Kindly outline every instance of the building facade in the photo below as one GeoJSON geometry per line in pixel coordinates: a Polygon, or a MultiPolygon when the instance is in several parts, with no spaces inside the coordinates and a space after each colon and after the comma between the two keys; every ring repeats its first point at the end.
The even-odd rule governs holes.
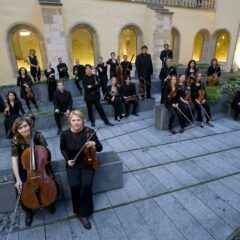
{"type": "Polygon", "coordinates": [[[111,0],[20,0],[2,1],[0,8],[1,12],[0,19],[0,51],[3,55],[0,59],[0,85],[15,84],[18,68],[22,66],[30,67],[25,63],[30,49],[35,49],[42,69],[46,67],[50,61],[54,68],[57,64],[57,58],[62,57],[63,61],[67,63],[71,70],[75,59],[79,58],[82,64],[96,64],[97,57],[102,56],[106,61],[113,51],[120,55],[128,54],[129,60],[134,53],[134,59],[140,51],[140,47],[145,44],[149,47],[149,51],[152,55],[154,66],[154,74],[158,75],[161,65],[159,56],[164,44],[169,43],[174,52],[174,62],[180,64],[187,64],[189,60],[193,58],[200,63],[208,63],[215,56],[225,71],[238,70],[240,66],[240,2],[236,0],[186,0],[182,1],[176,0],[127,0],[123,1],[111,0]]]}

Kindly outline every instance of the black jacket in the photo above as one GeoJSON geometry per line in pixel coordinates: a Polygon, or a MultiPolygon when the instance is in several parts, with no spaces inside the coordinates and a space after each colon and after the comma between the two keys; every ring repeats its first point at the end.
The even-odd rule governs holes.
{"type": "Polygon", "coordinates": [[[162,68],[160,72],[159,77],[159,78],[162,82],[163,84],[164,80],[165,79],[166,79],[168,75],[171,76],[176,75],[177,77],[177,72],[176,68],[172,66],[168,68],[169,67],[165,66],[163,67],[162,68]]]}
{"type": "Polygon", "coordinates": [[[130,76],[130,73],[132,69],[132,65],[131,62],[127,61],[123,61],[122,63],[121,61],[121,65],[123,70],[123,76],[125,77],[126,76],[130,76]],[[128,67],[128,71],[127,69],[128,67]]]}
{"type": "Polygon", "coordinates": [[[75,78],[78,79],[82,79],[85,74],[85,70],[84,66],[79,64],[80,65],[74,65],[73,68],[73,75],[75,75],[75,78]],[[74,72],[77,71],[77,73],[74,72]]]}
{"type": "Polygon", "coordinates": [[[122,95],[126,97],[136,95],[136,91],[135,84],[133,83],[131,83],[128,85],[124,83],[122,86],[122,95]]]}
{"type": "Polygon", "coordinates": [[[142,53],[137,56],[135,64],[136,64],[136,69],[139,77],[148,78],[153,74],[153,68],[151,56],[150,54],[143,55],[142,53]]]}
{"type": "Polygon", "coordinates": [[[58,64],[57,67],[59,75],[59,78],[66,78],[64,77],[69,78],[68,69],[67,65],[65,64],[67,63],[60,63],[62,64],[58,64]]]}
{"type": "Polygon", "coordinates": [[[171,58],[173,58],[173,54],[172,50],[169,49],[168,51],[165,50],[161,51],[160,55],[160,59],[161,59],[163,63],[164,61],[164,59],[169,58],[173,59],[171,58]]]}
{"type": "Polygon", "coordinates": [[[72,110],[73,103],[71,93],[69,91],[65,90],[64,89],[63,93],[58,90],[54,93],[53,103],[54,105],[54,110],[59,109],[60,112],[66,112],[68,110],[72,110]]]}
{"type": "Polygon", "coordinates": [[[103,81],[108,81],[107,71],[107,67],[103,62],[102,64],[98,64],[96,67],[96,71],[97,70],[99,75],[98,75],[100,80],[103,81]],[[101,67],[102,71],[101,73],[100,69],[101,67]]]}
{"type": "Polygon", "coordinates": [[[210,76],[216,73],[217,73],[217,76],[220,77],[221,75],[221,70],[220,66],[216,66],[216,68],[213,68],[213,66],[209,66],[208,71],[208,76],[210,76]]]}
{"type": "Polygon", "coordinates": [[[18,76],[17,81],[17,86],[20,86],[21,88],[20,93],[20,97],[25,99],[25,93],[26,95],[25,88],[24,83],[25,85],[25,83],[29,85],[30,88],[33,84],[32,80],[29,75],[26,75],[24,79],[22,76],[18,76]]]}
{"type": "Polygon", "coordinates": [[[231,104],[231,108],[235,109],[240,108],[240,106],[238,104],[240,101],[240,91],[238,91],[235,95],[231,104]]]}

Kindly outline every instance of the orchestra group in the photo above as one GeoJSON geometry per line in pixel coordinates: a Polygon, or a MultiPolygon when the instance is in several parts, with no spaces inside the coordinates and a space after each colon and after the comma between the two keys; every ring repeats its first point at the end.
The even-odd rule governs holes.
{"type": "MultiPolygon", "coordinates": [[[[47,80],[49,100],[53,102],[54,110],[54,116],[58,129],[57,133],[60,137],[60,150],[66,162],[67,177],[71,191],[73,211],[79,218],[86,229],[91,229],[91,224],[88,219],[93,212],[92,185],[95,171],[98,165],[98,161],[95,154],[103,149],[95,130],[85,126],[84,117],[80,110],[73,110],[73,99],[70,91],[65,89],[63,79],[69,79],[68,66],[59,58],[57,67],[59,80],[55,77],[55,71],[50,63],[44,71],[47,80]],[[62,130],[61,119],[62,115],[68,119],[69,126],[68,130],[62,130]]],[[[7,138],[11,138],[12,152],[12,165],[16,182],[15,186],[21,195],[21,204],[26,213],[25,225],[30,226],[33,220],[34,210],[43,207],[47,207],[52,215],[56,210],[54,202],[59,192],[59,188],[54,176],[51,166],[51,153],[47,146],[47,143],[41,132],[34,130],[35,121],[33,117],[26,116],[21,101],[14,91],[8,91],[5,102],[1,99],[1,107],[5,117],[4,124],[7,138]],[[40,175],[45,177],[36,177],[36,166],[44,166],[40,175]]],[[[148,52],[148,48],[144,45],[141,49],[141,53],[136,58],[135,66],[139,82],[138,87],[131,81],[132,61],[128,61],[128,56],[124,54],[122,63],[112,51],[109,61],[104,62],[102,57],[98,57],[98,64],[94,67],[89,64],[82,66],[77,58],[73,67],[74,81],[81,94],[83,92],[88,112],[88,116],[92,127],[95,127],[95,120],[93,114],[93,105],[106,125],[112,126],[102,106],[103,99],[113,106],[115,120],[120,122],[122,118],[127,118],[130,113],[138,117],[137,110],[139,100],[146,98],[152,99],[151,91],[152,87],[151,77],[153,73],[153,66],[151,56],[148,52]],[[112,84],[108,85],[108,76],[109,76],[112,84]],[[108,75],[108,64],[110,71],[108,75]]],[[[195,122],[194,113],[196,111],[196,119],[200,127],[204,126],[203,113],[206,117],[206,123],[213,128],[210,106],[207,101],[205,87],[218,85],[221,72],[217,59],[212,59],[207,74],[207,82],[204,81],[205,77],[198,69],[194,60],[189,61],[185,74],[177,75],[177,70],[173,65],[173,52],[169,49],[169,45],[165,44],[160,56],[162,66],[159,76],[161,84],[161,98],[160,103],[164,105],[169,112],[168,129],[172,134],[176,134],[173,124],[177,116],[180,126],[180,133],[183,133],[186,126],[195,122]]],[[[30,66],[30,75],[25,68],[21,67],[18,72],[17,84],[20,88],[20,98],[25,100],[28,110],[31,111],[30,101],[39,110],[32,85],[41,79],[41,71],[35,51],[31,49],[28,58],[28,62],[30,66]]],[[[232,107],[235,111],[234,119],[237,119],[240,112],[240,92],[233,98],[232,107]]]]}

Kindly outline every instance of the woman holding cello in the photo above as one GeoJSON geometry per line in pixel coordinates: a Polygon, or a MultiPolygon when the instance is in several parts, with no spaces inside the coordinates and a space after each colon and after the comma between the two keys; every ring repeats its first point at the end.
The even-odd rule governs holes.
{"type": "Polygon", "coordinates": [[[93,206],[92,189],[94,174],[94,169],[93,164],[96,160],[95,155],[96,151],[100,152],[103,148],[101,144],[98,139],[94,130],[84,126],[84,117],[82,113],[77,110],[73,110],[70,114],[68,118],[70,128],[62,132],[60,140],[60,147],[62,154],[66,161],[66,168],[68,180],[71,190],[73,210],[74,213],[77,214],[84,227],[89,230],[91,229],[91,225],[88,219],[93,213],[93,206]]]}
{"type": "Polygon", "coordinates": [[[197,112],[197,121],[200,122],[200,127],[202,128],[204,125],[202,114],[202,110],[205,112],[207,123],[209,126],[213,127],[213,124],[211,118],[211,113],[209,105],[206,100],[206,95],[205,88],[202,82],[203,76],[202,78],[202,73],[198,73],[197,75],[196,82],[192,84],[191,91],[193,103],[197,112]]]}
{"type": "Polygon", "coordinates": [[[31,130],[32,126],[31,121],[23,116],[16,119],[13,125],[12,129],[14,136],[12,139],[11,146],[12,166],[14,174],[16,181],[15,185],[21,197],[22,206],[26,213],[25,224],[27,226],[31,226],[33,219],[33,210],[42,207],[48,206],[50,214],[56,211],[54,203],[55,199],[57,195],[57,188],[56,184],[52,179],[50,172],[52,172],[50,164],[51,158],[50,151],[46,148],[47,144],[43,136],[39,131],[31,130]],[[37,170],[35,172],[32,168],[33,159],[30,153],[33,148],[36,156],[34,158],[37,170]],[[49,194],[51,192],[52,199],[47,199],[49,194]],[[43,181],[42,178],[41,179],[40,175],[45,176],[43,181]],[[36,146],[32,148],[32,144],[33,142],[36,146]],[[36,172],[41,170],[41,174],[36,172]],[[48,183],[43,183],[45,179],[48,183]],[[40,184],[42,188],[36,185],[40,184]],[[44,169],[40,169],[40,167],[44,167],[44,169]],[[38,148],[39,152],[36,152],[38,148]],[[26,168],[27,165],[30,168],[26,168]],[[39,175],[34,175],[37,173],[39,175]],[[42,195],[45,193],[45,196],[42,195]]]}

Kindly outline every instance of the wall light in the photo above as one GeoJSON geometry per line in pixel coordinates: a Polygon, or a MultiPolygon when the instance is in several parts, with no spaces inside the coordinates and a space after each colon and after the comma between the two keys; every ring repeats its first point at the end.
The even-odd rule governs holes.
{"type": "Polygon", "coordinates": [[[29,36],[30,34],[30,32],[26,31],[22,31],[24,32],[20,32],[20,36],[29,36]]]}

